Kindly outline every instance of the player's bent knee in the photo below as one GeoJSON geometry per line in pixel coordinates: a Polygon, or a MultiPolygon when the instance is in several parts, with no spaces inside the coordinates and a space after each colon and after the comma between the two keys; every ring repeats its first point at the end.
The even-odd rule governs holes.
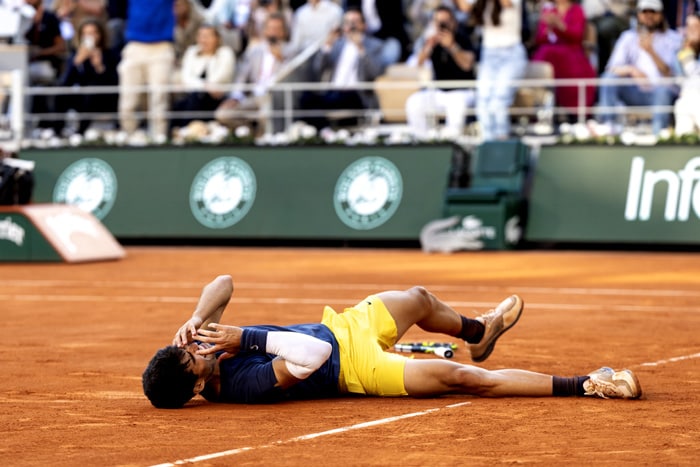
{"type": "Polygon", "coordinates": [[[411,295],[412,299],[415,300],[421,309],[425,309],[431,306],[431,295],[424,286],[414,286],[409,289],[406,292],[411,295]]]}

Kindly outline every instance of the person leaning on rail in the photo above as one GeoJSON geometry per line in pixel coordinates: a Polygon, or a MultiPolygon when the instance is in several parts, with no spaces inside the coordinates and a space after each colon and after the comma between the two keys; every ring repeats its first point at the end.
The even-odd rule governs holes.
{"type": "Polygon", "coordinates": [[[313,399],[355,394],[390,397],[399,396],[425,397],[453,393],[492,397],[517,396],[588,396],[635,399],[643,394],[638,379],[630,370],[615,371],[605,366],[585,376],[559,377],[517,369],[487,370],[471,365],[436,359],[411,359],[388,351],[414,324],[426,331],[450,335],[466,341],[473,361],[482,362],[490,356],[499,337],[519,321],[524,307],[524,301],[517,295],[509,296],[492,310],[474,319],[462,316],[423,287],[418,286],[402,291],[385,291],[370,296],[340,314],[325,306],[321,322],[286,326],[260,326],[240,327],[218,323],[235,289],[230,275],[220,275],[204,287],[192,316],[177,330],[171,344],[157,351],[142,375],[144,393],[156,408],[180,408],[198,393],[211,402],[246,403],[267,403],[292,399],[313,399]]]}

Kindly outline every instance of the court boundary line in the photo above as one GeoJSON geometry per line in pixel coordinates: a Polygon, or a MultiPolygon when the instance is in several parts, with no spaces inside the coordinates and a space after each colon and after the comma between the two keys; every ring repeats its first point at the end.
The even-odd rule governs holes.
{"type": "Polygon", "coordinates": [[[422,416],[438,412],[442,410],[457,407],[471,405],[472,403],[468,401],[448,405],[443,407],[432,408],[416,412],[364,422],[310,434],[302,435],[257,446],[250,446],[212,453],[160,464],[153,465],[150,467],[173,467],[173,466],[210,460],[218,458],[230,456],[253,450],[264,449],[307,440],[365,428],[372,427],[410,418],[422,416]]]}

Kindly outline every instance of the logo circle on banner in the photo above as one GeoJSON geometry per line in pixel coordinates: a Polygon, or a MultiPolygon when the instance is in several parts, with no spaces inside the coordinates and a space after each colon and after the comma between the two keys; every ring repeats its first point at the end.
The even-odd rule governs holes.
{"type": "Polygon", "coordinates": [[[117,178],[113,169],[107,162],[96,158],[83,158],[69,165],[59,176],[56,182],[53,193],[53,202],[73,205],[92,214],[100,220],[105,218],[113,206],[117,195],[117,178]]]}
{"type": "Polygon", "coordinates": [[[344,224],[356,230],[367,230],[375,228],[383,224],[393,216],[401,202],[403,191],[403,182],[400,171],[391,161],[380,157],[365,157],[350,164],[339,177],[334,190],[334,204],[337,215],[344,224]]]}
{"type": "Polygon", "coordinates": [[[220,157],[204,165],[195,176],[190,189],[190,205],[192,213],[198,222],[206,227],[217,229],[229,227],[240,221],[250,210],[255,200],[257,184],[254,172],[246,162],[236,157],[220,157]]]}

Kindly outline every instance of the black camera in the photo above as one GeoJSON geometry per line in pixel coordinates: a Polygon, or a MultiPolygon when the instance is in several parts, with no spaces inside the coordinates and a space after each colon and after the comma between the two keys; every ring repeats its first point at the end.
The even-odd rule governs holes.
{"type": "Polygon", "coordinates": [[[438,25],[438,29],[442,31],[449,32],[451,31],[451,28],[449,23],[447,22],[439,22],[438,25]]]}

